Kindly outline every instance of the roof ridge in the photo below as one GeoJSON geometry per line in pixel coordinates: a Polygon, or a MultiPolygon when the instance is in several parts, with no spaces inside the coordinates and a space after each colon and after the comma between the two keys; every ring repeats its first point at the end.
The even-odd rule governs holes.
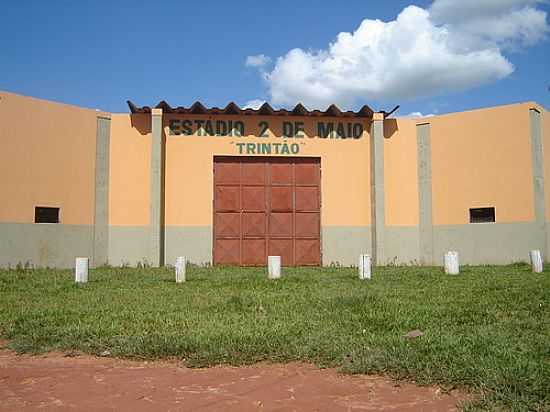
{"type": "MultiPolygon", "coordinates": [[[[206,107],[199,101],[194,102],[190,107],[179,106],[175,107],[170,106],[165,100],[161,100],[155,107],[161,109],[166,113],[194,114],[250,115],[277,116],[289,116],[334,117],[363,117],[372,118],[374,111],[367,105],[363,105],[359,111],[343,111],[333,103],[325,111],[317,110],[308,110],[302,103],[298,103],[292,110],[282,109],[275,109],[265,101],[258,109],[246,108],[242,108],[234,102],[230,102],[222,109],[215,107],[206,107]]],[[[151,106],[138,106],[129,100],[127,102],[131,114],[142,113],[151,113],[151,106]]],[[[386,111],[381,112],[389,115],[386,111]]]]}

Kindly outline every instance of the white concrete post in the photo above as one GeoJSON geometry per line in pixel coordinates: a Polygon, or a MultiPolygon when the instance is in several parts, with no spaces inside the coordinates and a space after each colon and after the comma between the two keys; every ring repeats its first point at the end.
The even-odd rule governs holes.
{"type": "Polygon", "coordinates": [[[281,257],[279,256],[268,256],[268,278],[271,279],[277,279],[281,277],[281,257]]]}
{"type": "Polygon", "coordinates": [[[372,260],[370,255],[366,254],[361,254],[359,258],[359,279],[363,280],[367,279],[371,280],[371,268],[372,260]]]}
{"type": "Polygon", "coordinates": [[[186,281],[186,259],[184,256],[176,257],[175,270],[176,283],[181,283],[186,281]]]}
{"type": "Polygon", "coordinates": [[[78,283],[87,283],[88,281],[88,276],[89,258],[85,257],[77,257],[75,260],[75,282],[78,283]]]}
{"type": "Polygon", "coordinates": [[[454,251],[449,251],[445,253],[444,257],[444,261],[445,273],[448,274],[454,275],[459,274],[459,259],[458,252],[454,251]]]}
{"type": "Polygon", "coordinates": [[[530,260],[532,267],[532,271],[535,273],[539,273],[543,272],[543,265],[542,258],[540,250],[531,250],[529,253],[530,260]]]}

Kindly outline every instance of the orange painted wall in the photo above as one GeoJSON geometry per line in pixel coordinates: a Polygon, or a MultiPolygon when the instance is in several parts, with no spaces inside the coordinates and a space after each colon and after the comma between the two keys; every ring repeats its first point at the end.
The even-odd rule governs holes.
{"type": "Polygon", "coordinates": [[[0,222],[34,223],[34,206],[49,206],[60,207],[60,219],[62,224],[91,225],[94,218],[96,131],[96,111],[50,102],[5,92],[0,92],[0,159],[0,186],[2,190],[2,200],[0,204],[0,222]]]}
{"type": "MultiPolygon", "coordinates": [[[[212,224],[212,171],[214,155],[239,155],[236,143],[300,143],[300,156],[318,156],[322,158],[322,225],[327,226],[367,226],[371,224],[369,122],[363,119],[241,116],[216,116],[211,119],[243,120],[249,135],[245,137],[173,136],[168,134],[168,120],[177,115],[164,115],[166,139],[166,226],[207,226],[212,224]],[[365,131],[361,139],[320,139],[315,136],[317,121],[334,122],[362,122],[365,131]],[[299,139],[281,138],[282,121],[304,121],[306,137],[299,139]],[[255,137],[259,131],[258,122],[267,120],[273,127],[268,138],[255,137]]],[[[468,209],[472,207],[495,206],[497,222],[520,222],[534,220],[529,117],[529,107],[539,107],[543,115],[543,144],[545,149],[546,213],[550,222],[550,115],[533,102],[438,116],[423,120],[431,123],[433,221],[436,225],[468,223],[468,209]]],[[[0,143],[0,185],[5,201],[0,202],[0,222],[34,222],[34,206],[61,206],[61,222],[65,224],[92,224],[94,211],[96,111],[0,92],[0,143]]],[[[111,225],[140,226],[149,225],[149,207],[151,138],[151,115],[116,114],[111,116],[109,217],[111,225]]],[[[385,131],[384,155],[386,222],[387,226],[414,226],[418,224],[416,119],[396,119],[385,131]]],[[[207,119],[209,116],[193,115],[188,119],[207,119]]]]}
{"type": "Polygon", "coordinates": [[[550,112],[546,111],[541,108],[541,112],[543,116],[543,122],[542,126],[543,140],[544,161],[545,173],[545,189],[546,211],[547,221],[550,221],[550,112]]]}
{"type": "MultiPolygon", "coordinates": [[[[300,144],[300,152],[297,156],[321,156],[322,180],[322,225],[349,226],[370,226],[370,170],[368,122],[362,120],[365,131],[361,139],[323,139],[306,137],[316,135],[316,120],[337,122],[342,120],[327,118],[317,119],[294,117],[284,119],[286,121],[304,121],[306,138],[299,139],[282,139],[281,134],[281,126],[283,119],[276,117],[240,117],[224,116],[226,120],[244,120],[245,130],[251,134],[246,137],[170,136],[166,127],[167,140],[166,145],[166,226],[207,226],[212,224],[213,173],[213,155],[239,155],[236,142],[257,143],[279,143],[283,141],[300,144]],[[268,121],[272,127],[269,137],[263,138],[255,137],[259,132],[258,123],[263,120],[268,121]]],[[[164,122],[167,127],[169,118],[184,119],[173,115],[164,115],[164,122]]],[[[206,115],[188,116],[189,119],[208,119],[206,115]]]]}
{"type": "Polygon", "coordinates": [[[150,179],[151,133],[151,116],[144,114],[135,115],[123,114],[114,114],[111,121],[110,162],[110,185],[109,200],[110,208],[109,221],[111,225],[126,226],[143,226],[149,224],[150,205],[149,207],[150,179]]]}
{"type": "Polygon", "coordinates": [[[416,121],[408,119],[386,119],[385,124],[384,164],[385,186],[385,220],[387,226],[418,226],[419,215],[417,165],[417,152],[416,121]]]}
{"type": "Polygon", "coordinates": [[[534,220],[533,193],[529,115],[529,104],[519,104],[445,115],[430,118],[431,130],[433,221],[434,225],[457,224],[465,224],[469,222],[469,208],[495,206],[496,223],[509,222],[525,222],[534,220]]]}

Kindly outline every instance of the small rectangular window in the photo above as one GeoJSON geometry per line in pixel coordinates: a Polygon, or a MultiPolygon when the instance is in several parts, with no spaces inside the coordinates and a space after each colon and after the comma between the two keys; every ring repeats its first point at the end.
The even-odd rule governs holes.
{"type": "Polygon", "coordinates": [[[35,223],[59,223],[59,213],[60,209],[57,207],[35,207],[35,223]]]}
{"type": "Polygon", "coordinates": [[[470,223],[484,223],[495,222],[495,207],[486,207],[484,208],[473,208],[469,209],[470,215],[470,223]]]}

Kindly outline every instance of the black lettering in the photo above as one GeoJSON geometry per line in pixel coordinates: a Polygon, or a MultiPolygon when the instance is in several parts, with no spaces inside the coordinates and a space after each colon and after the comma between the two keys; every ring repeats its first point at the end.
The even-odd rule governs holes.
{"type": "Polygon", "coordinates": [[[279,154],[279,148],[281,145],[281,143],[273,143],[272,145],[275,150],[275,154],[279,154]]]}
{"type": "Polygon", "coordinates": [[[214,132],[212,124],[213,123],[209,120],[208,119],[205,123],[205,127],[206,135],[209,136],[214,136],[214,132]]]}
{"type": "Polygon", "coordinates": [[[290,154],[290,150],[289,149],[288,144],[284,143],[283,142],[281,150],[281,154],[290,154]]]}
{"type": "Polygon", "coordinates": [[[294,130],[293,124],[289,122],[283,122],[282,127],[283,125],[283,136],[291,138],[294,137],[294,133],[293,128],[294,130]]]}
{"type": "Polygon", "coordinates": [[[264,154],[271,154],[271,145],[268,143],[262,143],[261,146],[261,153],[264,154]]]}
{"type": "Polygon", "coordinates": [[[334,129],[334,125],[332,122],[326,123],[322,122],[318,122],[318,134],[319,138],[327,138],[332,135],[334,129]]]}
{"type": "Polygon", "coordinates": [[[347,125],[346,136],[346,138],[351,138],[352,136],[352,124],[348,122],[346,125],[347,125]]]}
{"type": "Polygon", "coordinates": [[[183,134],[186,135],[191,135],[193,134],[192,129],[192,124],[191,120],[184,120],[182,123],[183,134]]]}
{"type": "Polygon", "coordinates": [[[295,137],[298,138],[303,138],[304,136],[304,123],[302,122],[295,122],[294,125],[294,129],[295,137]]]}
{"type": "Polygon", "coordinates": [[[259,137],[269,137],[269,135],[267,132],[269,128],[269,126],[267,122],[266,121],[262,121],[257,125],[261,128],[260,129],[259,137]]]}
{"type": "Polygon", "coordinates": [[[346,137],[345,132],[345,128],[343,123],[338,123],[335,136],[334,134],[333,137],[336,138],[344,138],[346,137]]]}
{"type": "Polygon", "coordinates": [[[181,124],[180,120],[174,119],[170,119],[169,124],[169,134],[172,135],[179,135],[181,134],[180,130],[181,124]]]}
{"type": "Polygon", "coordinates": [[[204,125],[204,120],[195,120],[194,122],[197,126],[196,130],[196,134],[199,136],[203,136],[204,134],[203,123],[204,125]]]}
{"type": "Polygon", "coordinates": [[[243,154],[243,145],[244,147],[245,143],[236,143],[236,144],[239,149],[239,154],[243,154]]]}
{"type": "Polygon", "coordinates": [[[244,123],[241,121],[237,121],[234,123],[233,134],[235,136],[244,136],[244,123]]]}
{"type": "Polygon", "coordinates": [[[299,152],[299,144],[295,143],[294,143],[290,145],[290,149],[292,154],[298,154],[299,152]]]}
{"type": "Polygon", "coordinates": [[[227,125],[225,121],[218,121],[220,120],[216,121],[216,135],[219,136],[227,136],[227,125]]]}
{"type": "Polygon", "coordinates": [[[256,154],[256,144],[252,143],[248,143],[247,145],[246,143],[247,153],[248,154],[256,154]]]}
{"type": "Polygon", "coordinates": [[[360,123],[355,123],[353,126],[353,132],[352,134],[354,139],[358,139],[362,137],[363,133],[363,125],[360,123]]]}

